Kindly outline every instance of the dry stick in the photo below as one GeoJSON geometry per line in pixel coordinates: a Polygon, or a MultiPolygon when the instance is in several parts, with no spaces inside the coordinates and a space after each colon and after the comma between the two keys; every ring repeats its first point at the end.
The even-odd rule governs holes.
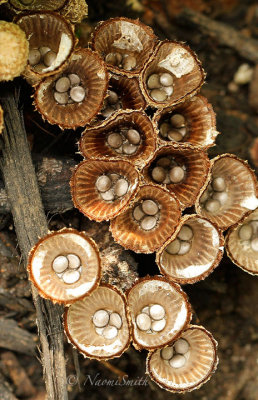
{"type": "Polygon", "coordinates": [[[180,24],[187,25],[189,26],[189,23],[200,29],[204,33],[216,39],[222,45],[230,47],[234,49],[243,57],[250,61],[257,63],[258,61],[258,40],[253,39],[245,36],[234,29],[230,27],[223,23],[215,21],[207,17],[202,14],[191,9],[186,8],[176,17],[176,21],[180,24]]]}
{"type": "MultiPolygon", "coordinates": [[[[5,127],[3,134],[3,153],[0,163],[12,213],[19,245],[23,257],[26,263],[30,249],[37,242],[39,238],[45,235],[48,231],[47,223],[42,204],[35,174],[27,141],[22,114],[18,108],[18,91],[13,84],[6,84],[1,87],[1,103],[4,111],[5,127]]],[[[38,294],[37,290],[32,286],[32,293],[37,315],[37,321],[41,345],[42,355],[41,354],[48,398],[51,400],[67,400],[66,375],[64,354],[63,347],[63,333],[61,317],[62,311],[62,307],[53,304],[49,301],[43,300],[38,294]]]]}

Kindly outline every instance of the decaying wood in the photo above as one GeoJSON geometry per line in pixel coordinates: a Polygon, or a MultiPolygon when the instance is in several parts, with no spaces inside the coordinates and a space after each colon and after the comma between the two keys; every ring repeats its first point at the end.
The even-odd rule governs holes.
{"type": "MultiPolygon", "coordinates": [[[[1,104],[4,111],[5,127],[2,134],[3,140],[3,145],[1,163],[1,167],[7,193],[14,221],[18,242],[24,261],[26,262],[30,250],[40,237],[44,236],[48,230],[47,223],[42,204],[25,132],[22,114],[18,107],[19,97],[17,87],[11,83],[1,85],[1,104]]],[[[62,307],[57,306],[48,301],[44,301],[38,294],[37,290],[32,285],[32,294],[37,314],[37,320],[41,345],[42,357],[41,356],[43,366],[48,398],[52,400],[68,400],[64,353],[63,350],[63,333],[61,317],[62,313],[62,307]]]]}
{"type": "Polygon", "coordinates": [[[37,342],[36,341],[37,337],[25,330],[19,327],[16,321],[11,319],[0,318],[0,347],[7,349],[12,350],[29,355],[35,355],[35,351],[37,342]]]}
{"type": "Polygon", "coordinates": [[[239,32],[223,23],[219,22],[207,17],[200,13],[192,9],[185,8],[176,18],[178,24],[186,24],[189,28],[189,24],[201,30],[203,33],[215,38],[216,41],[222,45],[230,47],[234,49],[243,57],[250,61],[257,63],[258,61],[258,40],[251,38],[245,36],[239,32]]]}
{"type": "MultiPolygon", "coordinates": [[[[70,158],[64,158],[44,157],[35,155],[33,158],[37,179],[39,186],[44,209],[53,214],[73,209],[73,203],[71,198],[69,182],[72,174],[72,170],[76,164],[74,160],[70,158]]],[[[10,212],[10,205],[3,182],[0,181],[0,214],[5,214],[10,212]]]]}
{"type": "Polygon", "coordinates": [[[1,354],[1,359],[7,371],[10,378],[13,382],[16,389],[15,392],[17,396],[22,397],[28,397],[34,395],[36,391],[35,387],[32,384],[24,368],[20,364],[16,356],[11,352],[5,352],[1,354]]]}
{"type": "Polygon", "coordinates": [[[137,264],[130,251],[126,250],[121,246],[115,242],[109,230],[109,223],[107,222],[98,223],[84,218],[81,225],[81,230],[85,231],[89,235],[95,240],[100,250],[102,265],[102,281],[115,286],[124,291],[130,288],[138,277],[137,264]]]}

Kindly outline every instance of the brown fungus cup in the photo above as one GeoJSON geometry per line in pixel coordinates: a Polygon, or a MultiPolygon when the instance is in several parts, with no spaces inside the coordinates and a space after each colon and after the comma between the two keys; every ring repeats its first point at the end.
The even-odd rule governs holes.
{"type": "Polygon", "coordinates": [[[49,12],[36,12],[28,14],[22,15],[16,18],[16,22],[20,28],[24,31],[29,42],[29,53],[28,62],[23,74],[30,84],[36,84],[42,80],[45,77],[53,75],[61,71],[65,66],[71,55],[75,45],[76,41],[74,34],[74,30],[71,24],[64,18],[57,13],[49,12]]]}
{"type": "Polygon", "coordinates": [[[72,229],[65,228],[59,231],[52,232],[40,239],[30,252],[28,266],[29,278],[38,290],[40,295],[45,298],[57,303],[69,304],[91,293],[99,284],[101,272],[101,263],[98,249],[94,241],[83,233],[72,229]]]}
{"type": "Polygon", "coordinates": [[[157,111],[153,119],[154,126],[157,127],[158,133],[159,145],[170,144],[177,148],[191,147],[192,148],[206,149],[213,146],[218,133],[216,129],[216,123],[215,114],[211,106],[208,102],[206,98],[200,95],[196,95],[189,100],[175,107],[167,107],[157,111]]]}
{"type": "Polygon", "coordinates": [[[224,247],[224,239],[222,233],[210,221],[195,214],[190,215],[186,215],[182,218],[173,235],[159,250],[156,255],[156,260],[160,270],[166,277],[181,284],[192,283],[202,280],[210,274],[219,263],[223,255],[224,247]]]}
{"type": "Polygon", "coordinates": [[[138,253],[151,253],[159,249],[173,233],[179,221],[181,214],[180,208],[177,199],[166,190],[155,185],[142,185],[130,206],[126,210],[111,221],[110,228],[112,235],[116,241],[125,248],[130,249],[138,253]]]}
{"type": "Polygon", "coordinates": [[[139,185],[139,174],[132,164],[126,161],[88,160],[84,160],[76,167],[73,173],[70,184],[71,184],[72,196],[74,204],[83,214],[89,218],[98,222],[111,219],[115,217],[129,206],[130,201],[135,195],[139,185]]]}
{"type": "Polygon", "coordinates": [[[86,128],[80,141],[80,150],[84,157],[92,159],[96,159],[117,160],[121,159],[129,161],[142,168],[153,155],[156,148],[156,134],[151,121],[147,115],[142,111],[125,110],[127,111],[120,111],[100,126],[92,128],[86,128]]]}
{"type": "Polygon", "coordinates": [[[159,43],[153,54],[145,65],[140,76],[140,84],[144,96],[148,104],[156,108],[162,108],[175,105],[181,103],[196,94],[200,89],[204,81],[204,73],[200,63],[193,51],[186,45],[178,42],[165,40],[159,43]]]}
{"type": "Polygon", "coordinates": [[[121,109],[142,110],[146,109],[146,102],[140,90],[139,83],[137,78],[129,78],[122,76],[111,74],[107,95],[104,100],[103,106],[101,110],[92,123],[92,125],[99,124],[105,119],[109,118],[116,112],[121,109]]]}
{"type": "Polygon", "coordinates": [[[106,284],[101,284],[93,293],[92,295],[85,298],[74,303],[68,308],[66,308],[64,316],[64,327],[68,340],[86,357],[101,360],[110,359],[116,357],[120,357],[125,350],[129,347],[130,341],[130,326],[127,314],[127,308],[125,296],[116,287],[106,284]]]}
{"type": "Polygon", "coordinates": [[[193,205],[201,189],[207,178],[210,164],[207,154],[203,151],[189,148],[181,149],[177,149],[170,146],[163,146],[156,151],[153,157],[145,167],[142,172],[146,182],[154,183],[167,188],[170,192],[174,194],[179,201],[182,208],[189,207],[193,205]]]}
{"type": "Polygon", "coordinates": [[[139,279],[127,292],[127,299],[129,312],[132,325],[132,334],[134,347],[139,350],[144,349],[153,350],[162,347],[178,337],[181,333],[189,324],[191,317],[191,310],[186,295],[183,291],[180,286],[173,282],[167,281],[165,277],[158,276],[148,277],[139,279]]]}
{"type": "Polygon", "coordinates": [[[217,349],[217,343],[211,334],[203,326],[190,325],[190,327],[184,331],[176,341],[173,340],[169,345],[153,352],[149,353],[146,364],[148,373],[153,381],[166,390],[176,393],[182,393],[199,388],[210,379],[217,367],[218,362],[217,349]]]}
{"type": "Polygon", "coordinates": [[[221,229],[224,230],[237,223],[242,220],[242,218],[253,210],[258,207],[257,188],[257,180],[254,173],[246,162],[231,154],[223,154],[211,160],[211,166],[208,178],[197,199],[195,207],[198,214],[207,218],[221,229]]]}
{"type": "Polygon", "coordinates": [[[226,236],[226,251],[232,262],[241,268],[245,271],[253,275],[258,275],[258,208],[257,208],[229,230],[226,236]]]}
{"type": "Polygon", "coordinates": [[[44,79],[38,86],[34,95],[34,103],[38,112],[41,113],[42,117],[52,124],[56,124],[63,129],[75,129],[80,126],[84,126],[90,122],[101,109],[107,90],[108,79],[106,67],[100,57],[95,53],[88,49],[77,49],[72,55],[68,65],[61,73],[44,79]]]}
{"type": "Polygon", "coordinates": [[[92,48],[98,52],[103,58],[108,66],[108,69],[112,72],[130,77],[137,76],[145,64],[153,50],[156,43],[157,43],[157,39],[150,27],[145,25],[138,20],[134,20],[126,18],[119,17],[117,18],[112,18],[106,21],[99,23],[95,29],[92,36],[92,48]]]}

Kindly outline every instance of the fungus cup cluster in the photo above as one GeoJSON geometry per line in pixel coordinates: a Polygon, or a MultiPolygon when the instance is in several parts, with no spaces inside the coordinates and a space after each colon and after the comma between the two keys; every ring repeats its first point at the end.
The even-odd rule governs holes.
{"type": "Polygon", "coordinates": [[[141,278],[124,294],[119,288],[101,282],[101,258],[96,244],[84,233],[69,229],[50,233],[39,241],[31,251],[28,268],[30,278],[42,296],[55,302],[65,304],[64,327],[68,339],[84,356],[101,360],[120,356],[132,343],[137,350],[149,350],[147,358],[147,372],[158,385],[172,392],[183,392],[198,388],[210,378],[218,363],[216,341],[204,327],[191,325],[191,308],[186,295],[180,285],[204,279],[220,262],[224,249],[223,231],[230,228],[226,238],[227,250],[233,262],[252,274],[258,274],[257,255],[258,247],[257,182],[254,173],[246,162],[230,154],[224,154],[210,161],[206,150],[214,144],[217,134],[215,116],[211,105],[199,92],[205,77],[200,61],[189,47],[177,41],[159,41],[151,29],[137,20],[115,18],[98,24],[92,35],[90,49],[77,48],[72,25],[61,16],[53,12],[38,12],[17,16],[16,23],[25,32],[29,43],[29,60],[23,75],[35,88],[34,103],[43,118],[63,129],[85,127],[78,147],[84,159],[75,169],[71,178],[71,191],[75,206],[88,218],[97,221],[110,221],[110,230],[115,240],[125,248],[140,253],[156,253],[156,259],[161,275],[141,278]],[[46,48],[53,56],[50,63],[44,62],[46,48]]]}

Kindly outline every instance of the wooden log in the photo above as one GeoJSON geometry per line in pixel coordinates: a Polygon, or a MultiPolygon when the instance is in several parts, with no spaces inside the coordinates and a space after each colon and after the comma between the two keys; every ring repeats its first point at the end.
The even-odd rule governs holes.
{"type": "MultiPolygon", "coordinates": [[[[22,111],[19,107],[20,95],[21,88],[19,79],[17,79],[16,84],[10,83],[1,84],[0,90],[2,95],[0,100],[4,113],[4,118],[5,126],[2,134],[3,140],[2,159],[1,157],[0,164],[11,209],[18,241],[23,258],[26,264],[30,249],[33,247],[40,237],[44,236],[48,231],[47,221],[45,215],[32,162],[24,125],[22,111]]],[[[49,400],[68,400],[65,361],[63,347],[63,337],[62,316],[63,308],[41,298],[38,294],[37,290],[32,285],[32,294],[37,314],[37,320],[42,352],[41,357],[46,385],[46,388],[49,400]]]]}
{"type": "Polygon", "coordinates": [[[182,12],[178,14],[176,18],[176,22],[181,25],[187,26],[191,25],[201,30],[205,34],[215,39],[219,44],[230,47],[237,51],[241,56],[252,62],[257,63],[258,61],[258,40],[248,37],[242,34],[233,28],[223,23],[214,20],[192,9],[184,8],[182,12]]]}
{"type": "Polygon", "coordinates": [[[11,352],[5,352],[1,354],[1,359],[5,368],[8,372],[10,378],[14,384],[15,388],[16,388],[15,393],[18,397],[28,397],[33,395],[36,393],[36,389],[32,384],[24,368],[20,364],[18,360],[15,355],[11,352]]]}
{"type": "Polygon", "coordinates": [[[0,347],[29,355],[34,355],[37,353],[35,352],[37,341],[37,336],[32,334],[29,332],[19,327],[16,321],[12,319],[0,318],[0,347]]]}
{"type": "MultiPolygon", "coordinates": [[[[72,170],[76,164],[74,160],[70,158],[43,157],[39,155],[34,155],[33,162],[39,186],[43,204],[45,210],[53,214],[56,213],[64,212],[73,208],[73,203],[71,198],[69,182],[72,174],[72,170]]],[[[10,204],[8,200],[4,184],[1,180],[0,182],[0,214],[5,214],[10,212],[10,204]]]]}

